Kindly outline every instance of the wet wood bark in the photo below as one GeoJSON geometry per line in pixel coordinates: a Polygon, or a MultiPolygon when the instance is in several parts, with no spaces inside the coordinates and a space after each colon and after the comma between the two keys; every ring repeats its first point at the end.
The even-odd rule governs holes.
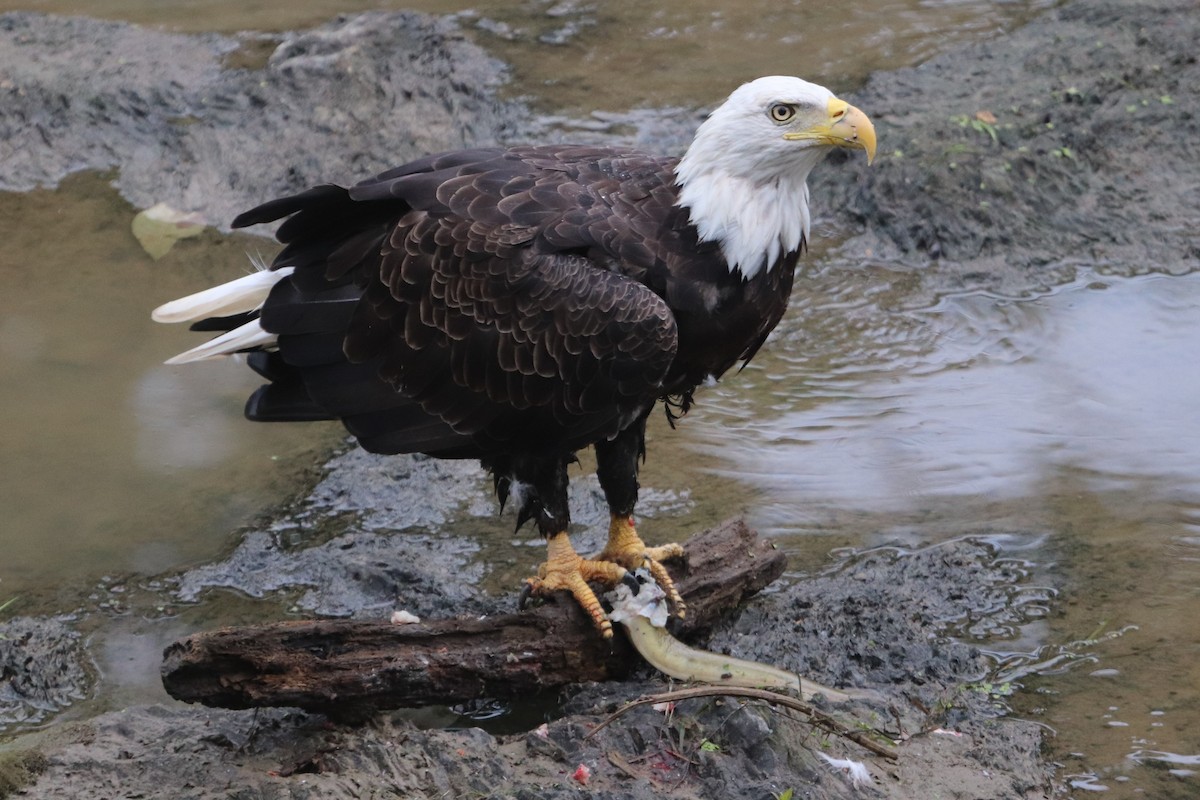
{"type": "MultiPolygon", "coordinates": [[[[521,697],[570,683],[624,678],[640,661],[619,626],[611,643],[601,638],[574,602],[564,598],[527,611],[478,619],[431,620],[401,626],[385,621],[320,620],[283,622],[197,633],[171,644],[165,651],[161,677],[168,693],[176,699],[232,709],[273,706],[296,707],[342,717],[355,717],[371,711],[457,702],[482,697],[503,699],[521,697]]],[[[700,632],[782,574],[787,558],[738,519],[696,535],[684,543],[688,563],[668,565],[689,610],[676,632],[682,639],[700,632]]]]}

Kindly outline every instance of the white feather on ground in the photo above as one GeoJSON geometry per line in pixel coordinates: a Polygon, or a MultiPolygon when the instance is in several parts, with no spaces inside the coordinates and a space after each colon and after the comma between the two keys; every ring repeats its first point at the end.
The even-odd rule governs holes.
{"type": "Polygon", "coordinates": [[[872,784],[872,778],[869,771],[864,763],[847,759],[840,759],[834,758],[817,750],[817,755],[827,762],[834,771],[838,771],[845,775],[854,787],[864,786],[872,784]]]}

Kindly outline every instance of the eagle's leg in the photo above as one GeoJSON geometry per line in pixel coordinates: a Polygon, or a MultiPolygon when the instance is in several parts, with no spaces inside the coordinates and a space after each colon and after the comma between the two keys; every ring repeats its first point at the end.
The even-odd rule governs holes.
{"type": "Polygon", "coordinates": [[[639,463],[645,456],[645,433],[646,415],[612,439],[595,444],[597,463],[597,475],[610,509],[610,522],[608,542],[594,560],[614,562],[630,570],[645,566],[667,596],[678,617],[685,616],[686,606],[661,561],[684,556],[684,550],[677,542],[655,547],[648,547],[637,532],[633,516],[639,486],[637,478],[639,463]]]}
{"type": "Polygon", "coordinates": [[[490,464],[496,476],[497,489],[502,502],[519,487],[518,527],[532,517],[548,543],[547,560],[539,567],[537,576],[526,579],[521,596],[521,607],[529,596],[548,596],[560,590],[569,592],[605,638],[612,638],[612,624],[588,582],[593,581],[612,586],[624,579],[632,580],[626,569],[617,563],[584,559],[575,552],[567,533],[570,521],[567,497],[567,465],[570,457],[528,457],[516,457],[504,464],[490,464]]]}

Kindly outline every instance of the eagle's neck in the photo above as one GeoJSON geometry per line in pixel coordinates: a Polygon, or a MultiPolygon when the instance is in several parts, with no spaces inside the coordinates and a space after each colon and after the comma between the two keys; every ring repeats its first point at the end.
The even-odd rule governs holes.
{"type": "Polygon", "coordinates": [[[810,233],[807,175],[824,154],[821,150],[798,151],[784,163],[772,163],[765,158],[745,157],[745,153],[703,138],[703,126],[692,145],[676,167],[676,179],[681,188],[677,204],[689,211],[690,222],[697,228],[700,240],[718,242],[730,272],[750,279],[762,271],[773,269],[786,254],[796,252],[810,233]]]}

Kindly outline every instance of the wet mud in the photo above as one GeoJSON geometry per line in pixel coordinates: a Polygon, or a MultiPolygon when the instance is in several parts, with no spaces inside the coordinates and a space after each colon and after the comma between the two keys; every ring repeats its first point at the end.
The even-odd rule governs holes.
{"type": "Polygon", "coordinates": [[[957,290],[985,290],[1018,297],[1064,283],[1084,263],[1121,271],[1183,273],[1200,266],[1200,183],[1200,121],[1194,111],[1200,98],[1200,69],[1194,49],[1184,44],[1199,28],[1192,3],[1175,1],[1137,3],[1103,0],[1072,3],[1039,17],[1013,35],[960,48],[913,68],[874,74],[855,98],[878,121],[881,155],[875,168],[848,165],[862,174],[857,181],[844,180],[845,167],[816,174],[813,188],[828,209],[839,209],[856,235],[852,248],[865,259],[938,267],[923,273],[929,297],[957,290]]]}
{"type": "Polygon", "coordinates": [[[905,798],[940,775],[975,798],[1045,797],[1052,772],[1039,758],[1040,727],[1003,717],[1003,707],[980,683],[988,663],[970,643],[953,636],[957,622],[1012,624],[1041,613],[994,600],[989,591],[1025,582],[1021,569],[980,542],[961,540],[911,553],[895,551],[849,554],[827,574],[769,593],[716,633],[708,647],[802,669],[813,679],[874,688],[880,697],[826,710],[882,729],[900,742],[901,761],[895,765],[816,729],[800,717],[754,702],[707,698],[681,702],[669,713],[640,706],[590,737],[592,729],[628,701],[668,687],[647,668],[638,681],[580,686],[563,694],[559,715],[543,728],[500,736],[477,728],[421,731],[403,715],[384,715],[364,727],[332,726],[323,718],[286,710],[238,712],[159,705],[135,707],[20,737],[17,752],[43,755],[47,765],[33,788],[39,798],[77,797],[82,789],[121,796],[230,797],[418,797],[455,796],[550,798],[577,796],[583,785],[574,777],[581,764],[589,769],[588,792],[599,797],[773,797],[791,788],[802,798],[850,798],[862,792],[815,753],[865,762],[876,796],[905,798]],[[931,586],[943,594],[931,602],[931,586]]]}
{"type": "Polygon", "coordinates": [[[7,724],[37,724],[86,697],[94,676],[94,669],[84,647],[81,635],[64,619],[17,618],[0,624],[0,720],[7,724]]]}
{"type": "Polygon", "coordinates": [[[341,18],[312,30],[282,36],[262,69],[226,68],[258,40],[215,35],[181,35],[114,22],[16,12],[0,16],[0,90],[5,98],[0,123],[0,189],[20,191],[56,183],[67,174],[82,170],[117,170],[115,185],[133,206],[144,209],[160,202],[198,214],[205,222],[225,229],[236,214],[263,199],[329,181],[350,182],[430,152],[493,142],[516,119],[519,107],[497,101],[495,91],[505,75],[504,65],[467,41],[452,21],[414,13],[370,14],[341,18]],[[280,171],[278,153],[290,153],[287,171],[280,171]]]}
{"type": "MultiPolygon", "coordinates": [[[[631,711],[591,740],[587,731],[626,700],[666,686],[652,675],[628,684],[579,687],[542,733],[494,734],[477,728],[422,730],[401,714],[353,729],[293,711],[225,712],[163,704],[143,705],[28,730],[86,695],[94,668],[74,619],[19,618],[0,623],[0,725],[28,731],[0,743],[0,796],[301,797],[458,796],[552,798],[578,795],[577,767],[590,767],[589,792],[599,797],[719,796],[839,798],[862,794],[815,752],[866,761],[878,796],[1044,797],[1052,794],[1053,770],[1040,759],[1041,728],[1004,716],[1004,693],[987,681],[989,662],[971,643],[993,629],[1025,625],[1054,609],[1054,588],[1029,585],[1027,570],[978,541],[958,540],[930,548],[844,554],[833,567],[771,590],[713,633],[707,647],[786,666],[820,682],[874,689],[882,700],[856,703],[849,711],[901,739],[899,765],[879,761],[775,709],[710,700],[690,701],[667,716],[646,707],[631,711]]],[[[1190,2],[1068,3],[1006,37],[957,49],[915,68],[874,75],[852,99],[873,114],[883,148],[875,168],[843,163],[813,177],[819,223],[849,236],[846,252],[865,261],[910,267],[928,297],[976,288],[1017,296],[1065,281],[1082,261],[1180,273],[1200,266],[1199,70],[1194,52],[1200,25],[1190,2]]],[[[51,184],[80,169],[114,169],[119,190],[138,207],[164,201],[220,224],[260,198],[327,180],[351,180],[421,153],[572,129],[593,140],[618,137],[660,148],[682,147],[699,111],[664,126],[645,114],[616,115],[585,130],[568,120],[536,119],[518,103],[497,99],[504,66],[456,33],[453,23],[412,14],[349,16],[312,31],[286,35],[263,69],[226,68],[244,42],[225,36],[184,36],[94,20],[13,14],[0,17],[0,186],[13,191],[51,184]],[[282,176],[265,151],[294,152],[295,170],[282,176]]],[[[287,596],[295,613],[381,616],[398,605],[423,613],[488,613],[511,601],[478,588],[485,576],[473,538],[438,535],[425,540],[379,534],[400,525],[437,529],[446,514],[491,515],[485,482],[432,463],[413,465],[410,502],[396,501],[398,476],[371,459],[347,453],[307,500],[246,537],[226,560],[161,579],[163,602],[191,602],[228,589],[249,597],[287,596]],[[405,507],[432,516],[404,521],[405,507]]]]}

